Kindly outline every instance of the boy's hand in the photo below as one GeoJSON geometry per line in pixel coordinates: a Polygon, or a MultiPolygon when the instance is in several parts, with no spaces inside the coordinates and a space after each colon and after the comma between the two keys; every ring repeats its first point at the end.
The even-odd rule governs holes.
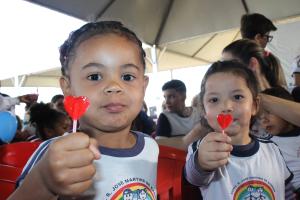
{"type": "Polygon", "coordinates": [[[214,132],[210,132],[207,136],[204,137],[198,149],[198,162],[202,170],[208,171],[212,171],[216,169],[221,166],[225,165],[228,161],[228,159],[233,148],[231,144],[230,145],[231,139],[231,138],[225,134],[218,133],[214,132]]]}
{"type": "Polygon", "coordinates": [[[75,196],[80,194],[85,191],[91,186],[93,178],[96,172],[96,168],[93,164],[93,161],[100,158],[100,153],[98,149],[96,140],[91,138],[87,135],[78,131],[77,133],[73,133],[55,140],[49,147],[49,148],[43,157],[40,161],[37,166],[39,171],[40,176],[43,180],[43,182],[48,190],[55,195],[71,196],[75,196]]]}

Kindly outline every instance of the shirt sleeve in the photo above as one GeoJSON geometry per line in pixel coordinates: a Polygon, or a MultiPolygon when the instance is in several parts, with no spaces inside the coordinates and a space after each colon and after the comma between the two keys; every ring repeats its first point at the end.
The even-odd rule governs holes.
{"type": "Polygon", "coordinates": [[[166,116],[165,116],[162,112],[159,116],[157,123],[156,134],[156,136],[158,136],[171,137],[171,126],[169,121],[166,116]]]}
{"type": "Polygon", "coordinates": [[[3,111],[8,111],[17,104],[19,104],[20,103],[19,98],[15,97],[16,98],[8,97],[4,97],[0,95],[0,109],[1,113],[3,111]]]}
{"type": "Polygon", "coordinates": [[[205,171],[201,169],[198,163],[198,146],[201,141],[197,141],[189,145],[188,151],[187,158],[184,171],[185,178],[192,184],[196,186],[203,186],[207,185],[211,182],[213,178],[215,173],[214,171],[210,172],[205,171]]]}
{"type": "Polygon", "coordinates": [[[17,181],[16,186],[17,187],[19,187],[22,183],[26,176],[32,169],[41,158],[47,150],[49,145],[53,139],[50,139],[40,144],[38,148],[36,150],[32,155],[24,167],[20,176],[17,181]]]}

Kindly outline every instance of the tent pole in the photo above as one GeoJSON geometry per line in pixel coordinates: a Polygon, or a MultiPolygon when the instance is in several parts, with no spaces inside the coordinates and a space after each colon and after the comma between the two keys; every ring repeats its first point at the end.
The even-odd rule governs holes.
{"type": "MultiPolygon", "coordinates": [[[[160,83],[158,80],[158,61],[157,56],[156,45],[153,45],[151,48],[151,54],[152,72],[152,76],[154,81],[152,82],[155,84],[155,88],[159,89],[162,87],[158,84],[160,83]]],[[[155,102],[154,104],[156,107],[157,114],[156,112],[157,118],[160,112],[161,112],[161,108],[162,102],[160,102],[160,96],[158,96],[162,93],[157,92],[159,93],[155,93],[156,97],[155,98],[155,102]]]]}

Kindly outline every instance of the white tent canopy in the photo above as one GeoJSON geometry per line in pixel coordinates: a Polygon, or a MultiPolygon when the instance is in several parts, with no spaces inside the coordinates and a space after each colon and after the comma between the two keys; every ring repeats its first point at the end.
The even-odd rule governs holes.
{"type": "MultiPolygon", "coordinates": [[[[67,14],[86,21],[109,20],[119,20],[135,31],[142,39],[146,43],[151,46],[156,46],[158,62],[158,71],[179,68],[190,66],[206,65],[220,58],[222,49],[231,42],[239,38],[239,24],[241,16],[248,11],[261,13],[275,21],[278,27],[278,31],[273,34],[275,36],[269,48],[283,63],[287,76],[289,75],[290,67],[294,57],[298,53],[300,44],[294,41],[299,41],[300,30],[299,26],[300,22],[300,0],[228,0],[224,1],[214,0],[100,0],[49,0],[45,1],[41,0],[30,0],[33,2],[54,10],[67,14]]],[[[53,82],[58,87],[58,77],[60,73],[57,65],[53,70],[25,76],[19,78],[21,86],[50,86],[53,82]]],[[[6,80],[1,82],[3,86],[8,86],[13,82],[10,80],[6,80]]],[[[148,62],[147,64],[148,72],[152,71],[152,65],[148,62]]],[[[147,49],[147,57],[151,59],[150,49],[147,49]]]]}

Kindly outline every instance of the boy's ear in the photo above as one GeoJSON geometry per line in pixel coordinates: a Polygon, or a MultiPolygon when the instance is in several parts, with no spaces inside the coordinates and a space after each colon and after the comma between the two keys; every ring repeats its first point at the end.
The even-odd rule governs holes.
{"type": "Polygon", "coordinates": [[[68,96],[71,95],[70,81],[68,77],[64,76],[61,76],[59,82],[60,80],[60,86],[63,92],[64,96],[68,96]]]}
{"type": "Polygon", "coordinates": [[[253,38],[255,42],[259,44],[259,42],[261,39],[261,33],[260,35],[259,33],[255,35],[254,38],[253,38]]]}

